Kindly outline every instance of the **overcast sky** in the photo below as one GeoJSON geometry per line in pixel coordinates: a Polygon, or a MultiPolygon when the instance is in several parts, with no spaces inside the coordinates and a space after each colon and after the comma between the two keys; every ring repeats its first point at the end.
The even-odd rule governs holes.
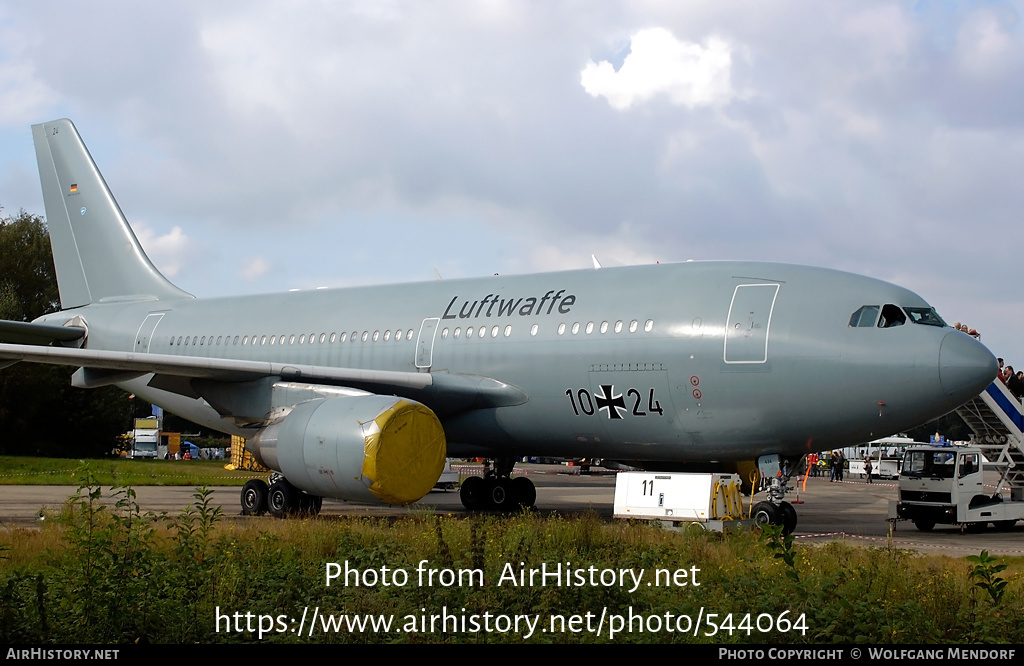
{"type": "Polygon", "coordinates": [[[433,279],[435,268],[445,278],[587,267],[593,252],[605,266],[698,259],[745,259],[811,264],[866,274],[910,287],[932,303],[949,323],[961,319],[977,329],[996,354],[1024,367],[1020,212],[1024,209],[1024,44],[1020,2],[763,1],[577,2],[340,2],[35,2],[0,4],[0,206],[44,213],[29,125],[60,117],[72,118],[155,265],[183,288],[199,296],[433,279]]]}

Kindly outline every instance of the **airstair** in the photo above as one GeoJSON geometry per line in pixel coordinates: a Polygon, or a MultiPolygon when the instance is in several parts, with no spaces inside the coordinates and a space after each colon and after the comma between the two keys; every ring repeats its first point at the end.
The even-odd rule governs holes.
{"type": "Polygon", "coordinates": [[[973,432],[973,443],[981,448],[982,452],[992,466],[1001,473],[996,495],[1005,488],[1009,489],[1013,501],[1024,501],[1024,407],[997,378],[982,393],[955,410],[973,432]]]}

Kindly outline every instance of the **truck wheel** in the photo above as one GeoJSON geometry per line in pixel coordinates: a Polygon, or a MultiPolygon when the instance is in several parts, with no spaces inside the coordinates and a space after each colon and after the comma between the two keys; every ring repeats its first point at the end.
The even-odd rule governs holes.
{"type": "Polygon", "coordinates": [[[930,520],[919,518],[914,518],[913,522],[919,531],[928,532],[932,530],[936,524],[934,520],[930,520]]]}
{"type": "Polygon", "coordinates": [[[1001,521],[995,521],[993,524],[996,529],[1002,531],[1007,531],[1013,529],[1016,524],[1017,520],[1003,520],[1001,521]]]}

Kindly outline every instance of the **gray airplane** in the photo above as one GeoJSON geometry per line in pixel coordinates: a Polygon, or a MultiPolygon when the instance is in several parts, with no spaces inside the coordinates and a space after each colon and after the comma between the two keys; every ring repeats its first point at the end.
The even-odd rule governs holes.
{"type": "Polygon", "coordinates": [[[241,492],[244,513],[316,511],[322,496],[400,505],[426,495],[437,480],[447,456],[482,456],[495,462],[485,475],[466,480],[460,494],[467,509],[533,505],[536,491],[528,478],[510,476],[516,458],[527,455],[616,459],[658,470],[755,460],[773,480],[768,499],[755,510],[758,520],[795,526],[796,512],[784,499],[788,474],[804,454],[876,439],[942,416],[981,391],[996,375],[996,360],[981,343],[947,326],[930,305],[911,291],[879,280],[822,268],[763,263],[694,262],[197,300],[170,283],[148,260],[71,121],[64,119],[32,126],[63,310],[27,322],[0,322],[0,359],[75,366],[73,385],[86,388],[115,384],[194,422],[248,438],[247,449],[274,472],[269,485],[254,479],[241,492]]]}

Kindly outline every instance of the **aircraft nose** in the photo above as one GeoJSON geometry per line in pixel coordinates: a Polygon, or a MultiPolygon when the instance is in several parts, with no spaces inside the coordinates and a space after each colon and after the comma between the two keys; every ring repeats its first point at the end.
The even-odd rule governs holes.
{"type": "Polygon", "coordinates": [[[997,374],[997,365],[995,357],[986,347],[969,336],[959,332],[951,331],[946,334],[941,343],[938,362],[940,383],[944,391],[949,395],[962,394],[966,399],[979,393],[987,387],[997,374]]]}

